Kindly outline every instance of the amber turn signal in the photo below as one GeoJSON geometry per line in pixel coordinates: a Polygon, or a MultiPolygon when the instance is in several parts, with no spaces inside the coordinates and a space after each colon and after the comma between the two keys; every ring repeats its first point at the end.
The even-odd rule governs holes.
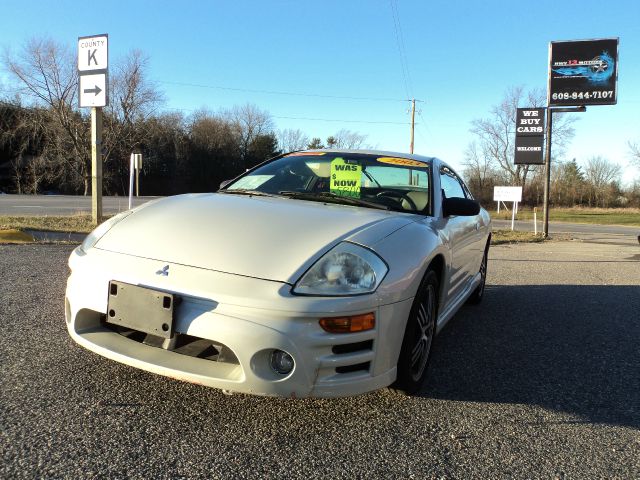
{"type": "Polygon", "coordinates": [[[322,318],[319,322],[321,327],[326,331],[332,333],[349,333],[365,331],[375,328],[375,314],[372,312],[368,313],[350,316],[332,317],[322,318]]]}

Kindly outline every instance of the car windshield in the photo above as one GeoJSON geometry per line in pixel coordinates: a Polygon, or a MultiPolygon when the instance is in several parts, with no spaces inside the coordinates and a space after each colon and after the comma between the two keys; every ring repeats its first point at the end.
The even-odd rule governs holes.
{"type": "Polygon", "coordinates": [[[280,158],[266,164],[240,177],[219,192],[224,193],[278,195],[296,199],[338,203],[416,213],[428,213],[430,201],[430,163],[407,158],[370,154],[331,152],[298,152],[280,158]]]}

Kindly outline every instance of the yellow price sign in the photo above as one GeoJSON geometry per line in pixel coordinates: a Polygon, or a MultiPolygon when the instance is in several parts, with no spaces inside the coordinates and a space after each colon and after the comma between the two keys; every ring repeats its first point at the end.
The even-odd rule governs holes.
{"type": "Polygon", "coordinates": [[[379,162],[388,164],[409,167],[424,167],[428,166],[426,163],[419,161],[411,159],[391,157],[381,157],[377,158],[378,163],[379,162]]]}
{"type": "Polygon", "coordinates": [[[330,178],[330,191],[339,195],[359,198],[361,189],[361,179],[362,169],[361,165],[353,163],[347,163],[343,158],[337,157],[331,161],[330,178]]]}

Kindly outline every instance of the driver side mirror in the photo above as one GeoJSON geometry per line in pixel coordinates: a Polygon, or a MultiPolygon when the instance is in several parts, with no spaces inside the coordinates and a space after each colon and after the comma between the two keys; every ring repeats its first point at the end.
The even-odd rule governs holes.
{"type": "Polygon", "coordinates": [[[230,180],[225,180],[220,183],[219,189],[222,189],[230,183],[232,182],[232,179],[228,179],[230,180]]]}
{"type": "Polygon", "coordinates": [[[480,211],[480,204],[474,200],[463,198],[443,198],[443,202],[442,206],[443,212],[443,217],[458,216],[472,216],[477,215],[480,211]]]}

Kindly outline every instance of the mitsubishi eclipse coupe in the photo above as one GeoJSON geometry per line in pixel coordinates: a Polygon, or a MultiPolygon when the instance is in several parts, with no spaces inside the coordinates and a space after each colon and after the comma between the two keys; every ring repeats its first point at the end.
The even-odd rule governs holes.
{"type": "Polygon", "coordinates": [[[293,397],[333,397],[354,395],[386,387],[410,394],[418,392],[425,378],[434,336],[465,302],[477,303],[483,298],[490,238],[490,219],[455,172],[447,164],[435,158],[390,152],[324,150],[295,152],[266,161],[224,185],[215,193],[191,194],[162,198],[112,217],[94,230],[70,256],[65,305],[67,328],[75,342],[107,358],[154,373],[232,392],[293,397]]]}

